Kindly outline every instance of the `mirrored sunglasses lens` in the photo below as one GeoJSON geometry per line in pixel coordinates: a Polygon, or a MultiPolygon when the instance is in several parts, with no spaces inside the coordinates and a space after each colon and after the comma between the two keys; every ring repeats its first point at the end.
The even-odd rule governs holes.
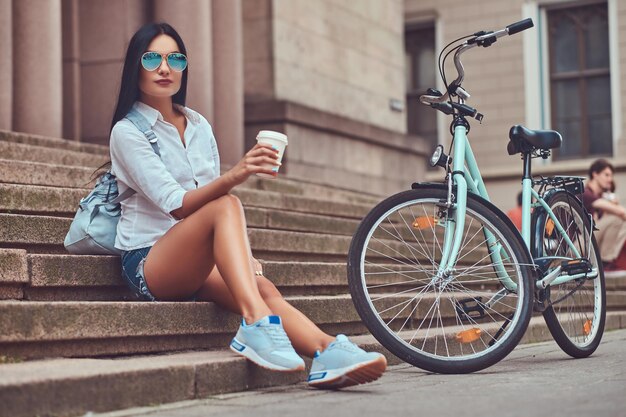
{"type": "Polygon", "coordinates": [[[145,53],[142,57],[142,65],[146,70],[151,71],[157,68],[158,68],[161,63],[162,58],[160,54],[154,53],[145,53]]]}
{"type": "Polygon", "coordinates": [[[187,66],[187,59],[185,55],[176,53],[168,55],[167,60],[168,64],[172,70],[177,71],[179,72],[184,70],[187,66]]]}

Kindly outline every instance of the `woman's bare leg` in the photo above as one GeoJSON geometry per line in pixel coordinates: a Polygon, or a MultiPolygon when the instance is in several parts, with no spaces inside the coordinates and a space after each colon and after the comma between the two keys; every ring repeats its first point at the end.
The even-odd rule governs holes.
{"type": "Polygon", "coordinates": [[[261,296],[253,271],[249,256],[250,250],[243,209],[239,200],[231,195],[226,195],[209,203],[174,226],[153,246],[148,255],[144,267],[144,272],[147,284],[152,293],[157,299],[176,300],[189,297],[201,287],[214,266],[218,266],[222,273],[223,281],[232,295],[233,302],[248,324],[273,313],[261,296]]]}
{"type": "MultiPolygon", "coordinates": [[[[325,333],[303,314],[285,300],[271,281],[264,277],[257,277],[258,285],[261,295],[274,314],[280,315],[285,330],[295,350],[302,355],[313,357],[316,350],[323,351],[335,338],[325,333]]],[[[211,271],[198,293],[198,299],[206,301],[212,301],[224,308],[236,313],[240,313],[238,306],[217,267],[211,271]]]]}

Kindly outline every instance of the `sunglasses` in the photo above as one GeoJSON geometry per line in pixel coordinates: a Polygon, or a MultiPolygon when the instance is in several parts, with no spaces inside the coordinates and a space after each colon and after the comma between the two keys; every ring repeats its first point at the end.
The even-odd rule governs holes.
{"type": "Polygon", "coordinates": [[[173,71],[180,72],[184,71],[188,65],[187,58],[184,54],[175,52],[166,55],[155,52],[145,52],[141,58],[141,63],[144,69],[148,71],[156,70],[161,64],[164,58],[167,60],[167,64],[173,71]]]}

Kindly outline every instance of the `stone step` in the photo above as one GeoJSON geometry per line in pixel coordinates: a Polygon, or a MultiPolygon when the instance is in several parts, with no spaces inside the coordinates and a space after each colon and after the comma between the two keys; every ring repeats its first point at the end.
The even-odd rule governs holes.
{"type": "MultiPolygon", "coordinates": [[[[262,209],[246,208],[250,243],[255,257],[259,259],[298,262],[346,262],[352,235],[358,224],[359,220],[341,219],[290,212],[281,212],[262,209]]],[[[70,218],[43,216],[8,214],[0,214],[0,247],[26,249],[33,253],[66,253],[63,245],[63,241],[71,222],[70,218]]],[[[393,257],[379,257],[378,261],[384,264],[392,260],[397,263],[397,258],[412,259],[420,255],[422,262],[429,262],[424,256],[404,242],[396,241],[387,241],[378,239],[370,248],[374,248],[376,253],[388,253],[393,257]]],[[[476,251],[464,257],[463,263],[478,263],[484,255],[476,251]]],[[[369,261],[376,260],[370,256],[369,261]]]]}
{"type": "Polygon", "coordinates": [[[109,156],[107,155],[88,153],[79,151],[39,146],[7,141],[0,141],[0,159],[36,162],[68,166],[86,167],[90,167],[92,170],[100,166],[109,160],[109,156]]]}
{"type": "MultiPolygon", "coordinates": [[[[20,180],[15,173],[0,175],[0,182],[4,182],[56,186],[65,181],[70,186],[80,186],[83,175],[88,173],[86,180],[90,177],[93,170],[109,160],[109,150],[107,146],[97,145],[24,133],[0,130],[0,160],[6,160],[0,164],[3,172],[7,166],[10,171],[16,171],[12,167],[23,168],[18,162],[37,162],[47,165],[38,167],[45,172],[32,174],[30,169],[25,169],[20,180]],[[58,182],[43,182],[45,177],[53,178],[60,172],[69,173],[70,180],[63,179],[58,182]],[[11,160],[17,165],[9,165],[11,160]],[[74,171],[67,171],[73,167],[74,171]],[[62,170],[59,165],[66,168],[62,170]]],[[[268,180],[254,175],[240,187],[258,189],[325,199],[329,199],[370,204],[380,200],[380,196],[336,187],[311,181],[295,180],[283,175],[275,179],[268,180]]]]}
{"type": "Polygon", "coordinates": [[[35,162],[20,161],[0,159],[0,184],[13,184],[40,185],[54,187],[64,187],[85,189],[84,195],[92,185],[91,178],[94,172],[93,168],[76,167],[35,162]]]}
{"type": "Polygon", "coordinates": [[[287,176],[280,176],[275,179],[266,179],[256,176],[251,176],[247,181],[237,187],[278,192],[285,194],[296,195],[318,200],[326,200],[341,201],[347,203],[365,204],[372,207],[386,197],[361,191],[350,190],[332,186],[327,184],[320,184],[313,182],[308,182],[301,179],[291,179],[287,176]]]}
{"type": "MultiPolygon", "coordinates": [[[[76,357],[160,352],[187,349],[225,347],[239,325],[239,316],[225,311],[210,302],[56,302],[0,301],[0,351],[5,355],[22,359],[59,356],[76,357]]],[[[334,333],[357,334],[365,331],[348,295],[332,296],[297,296],[287,297],[288,301],[327,332],[334,333]]]]}
{"type": "MultiPolygon", "coordinates": [[[[116,256],[93,256],[28,254],[26,250],[14,249],[0,249],[0,299],[22,299],[34,301],[112,301],[133,299],[120,275],[120,259],[116,256]]],[[[329,295],[347,293],[346,263],[294,262],[262,261],[265,275],[277,286],[283,295],[329,295]]]]}
{"type": "MultiPolygon", "coordinates": [[[[55,213],[65,216],[73,216],[81,199],[89,193],[90,189],[83,188],[55,187],[36,185],[12,184],[0,183],[0,212],[18,213],[22,212],[46,214],[55,213]]],[[[360,219],[366,215],[373,206],[365,204],[351,203],[320,199],[260,190],[241,188],[236,188],[231,192],[239,197],[245,207],[259,207],[291,212],[307,213],[342,218],[360,219]]]]}
{"type": "MultiPolygon", "coordinates": [[[[59,254],[30,254],[24,249],[0,249],[0,299],[23,299],[33,301],[112,301],[133,299],[120,275],[120,261],[118,256],[90,256],[59,254]]],[[[348,292],[346,263],[306,262],[282,262],[261,260],[265,274],[279,289],[283,295],[334,295],[348,292]]],[[[607,291],[626,291],[626,275],[605,279],[607,291]]],[[[370,281],[370,285],[375,285],[376,281],[370,281]]],[[[399,291],[409,287],[400,287],[399,291]]]]}
{"type": "MultiPolygon", "coordinates": [[[[36,187],[37,191],[24,188],[24,186],[0,185],[0,211],[17,214],[53,216],[57,220],[47,219],[51,222],[60,222],[67,223],[66,232],[78,206],[67,199],[75,197],[77,190],[43,187],[36,187]]],[[[279,209],[256,208],[251,205],[245,205],[246,220],[248,227],[270,229],[346,235],[352,235],[360,222],[360,218],[353,218],[322,215],[279,209]]],[[[308,207],[300,203],[293,205],[295,209],[316,211],[315,205],[308,207]]],[[[355,211],[348,209],[344,211],[346,215],[355,211]]],[[[323,208],[319,208],[319,211],[328,211],[323,208]]],[[[240,194],[248,194],[247,190],[240,194]]],[[[1,212],[0,217],[4,217],[1,212]]]]}
{"type": "MultiPolygon", "coordinates": [[[[228,351],[213,351],[186,352],[171,354],[114,358],[56,359],[0,364],[0,402],[3,406],[4,415],[15,417],[24,417],[36,415],[81,415],[88,412],[101,412],[187,400],[204,398],[214,395],[260,388],[270,386],[298,384],[305,380],[307,373],[281,373],[267,371],[248,363],[243,359],[228,351]]],[[[553,340],[550,335],[541,317],[533,317],[521,343],[533,343],[553,340]]],[[[388,352],[370,334],[350,338],[366,350],[381,351],[386,355],[389,365],[403,363],[388,352]]],[[[607,315],[606,331],[626,328],[626,312],[614,312],[607,315]]]]}
{"type": "MultiPolygon", "coordinates": [[[[120,275],[120,261],[118,256],[82,256],[62,254],[29,254],[25,249],[0,249],[0,299],[21,299],[33,301],[112,301],[133,299],[120,275]]],[[[346,262],[331,263],[323,262],[289,262],[266,261],[261,259],[266,277],[273,281],[284,295],[334,295],[348,292],[346,262]]],[[[626,290],[626,277],[614,280],[607,280],[607,290],[626,290]]],[[[374,276],[368,282],[372,285],[389,283],[389,276],[379,277],[374,276]]],[[[393,289],[399,292],[412,288],[400,275],[397,280],[402,282],[393,289]]],[[[390,290],[389,285],[382,288],[371,288],[372,293],[390,290]]],[[[388,270],[393,270],[394,266],[390,265],[388,270]]]]}
{"type": "MultiPolygon", "coordinates": [[[[0,352],[22,358],[32,358],[56,356],[85,356],[159,352],[174,350],[218,347],[224,344],[236,330],[239,323],[238,317],[221,309],[211,302],[64,302],[0,301],[0,316],[4,319],[0,324],[0,352]]],[[[414,295],[406,294],[384,297],[374,302],[383,320],[395,320],[389,325],[407,330],[419,328],[432,314],[432,305],[438,297],[442,300],[437,311],[438,319],[446,325],[456,325],[457,317],[452,299],[466,298],[465,294],[446,293],[442,296],[431,294],[420,297],[418,301],[414,295]]],[[[360,334],[366,330],[354,308],[351,297],[347,294],[329,296],[297,296],[285,297],[289,302],[328,333],[360,334]]],[[[626,291],[607,292],[607,308],[612,311],[626,311],[626,291]]],[[[510,312],[510,308],[503,303],[495,306],[491,311],[504,316],[510,312]]]]}
{"type": "MultiPolygon", "coordinates": [[[[278,216],[277,220],[266,220],[261,209],[248,214],[250,244],[257,258],[271,260],[312,261],[345,261],[351,236],[311,233],[277,230],[257,229],[254,225],[269,227],[281,221],[288,222],[298,216],[278,216]]],[[[66,253],[62,245],[72,219],[59,217],[9,214],[0,214],[0,247],[8,247],[20,249],[27,248],[30,252],[49,253],[66,253]]],[[[304,227],[298,224],[291,227],[298,228],[304,227]]],[[[310,220],[310,216],[304,216],[305,220],[310,220]]],[[[328,221],[333,224],[333,218],[328,221]]]]}
{"type": "Polygon", "coordinates": [[[106,146],[84,143],[76,141],[49,137],[26,133],[4,130],[0,130],[0,142],[10,142],[49,148],[73,151],[108,156],[109,154],[109,148],[106,146]]]}

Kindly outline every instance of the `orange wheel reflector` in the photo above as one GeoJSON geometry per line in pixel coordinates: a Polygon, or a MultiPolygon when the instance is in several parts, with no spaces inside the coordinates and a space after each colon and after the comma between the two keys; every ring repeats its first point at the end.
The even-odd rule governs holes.
{"type": "Polygon", "coordinates": [[[437,221],[437,219],[433,216],[420,216],[415,219],[412,225],[415,228],[420,230],[429,228],[435,225],[437,221]]]}
{"type": "Polygon", "coordinates": [[[550,236],[551,235],[552,235],[555,225],[554,221],[550,218],[549,218],[546,223],[545,232],[546,230],[546,235],[550,236]]]}
{"type": "Polygon", "coordinates": [[[590,320],[586,320],[583,326],[583,331],[585,335],[589,335],[591,333],[592,325],[592,321],[590,320]]]}
{"type": "Polygon", "coordinates": [[[456,336],[456,340],[461,343],[471,343],[479,339],[482,332],[479,328],[472,328],[467,330],[459,332],[456,336]]]}

